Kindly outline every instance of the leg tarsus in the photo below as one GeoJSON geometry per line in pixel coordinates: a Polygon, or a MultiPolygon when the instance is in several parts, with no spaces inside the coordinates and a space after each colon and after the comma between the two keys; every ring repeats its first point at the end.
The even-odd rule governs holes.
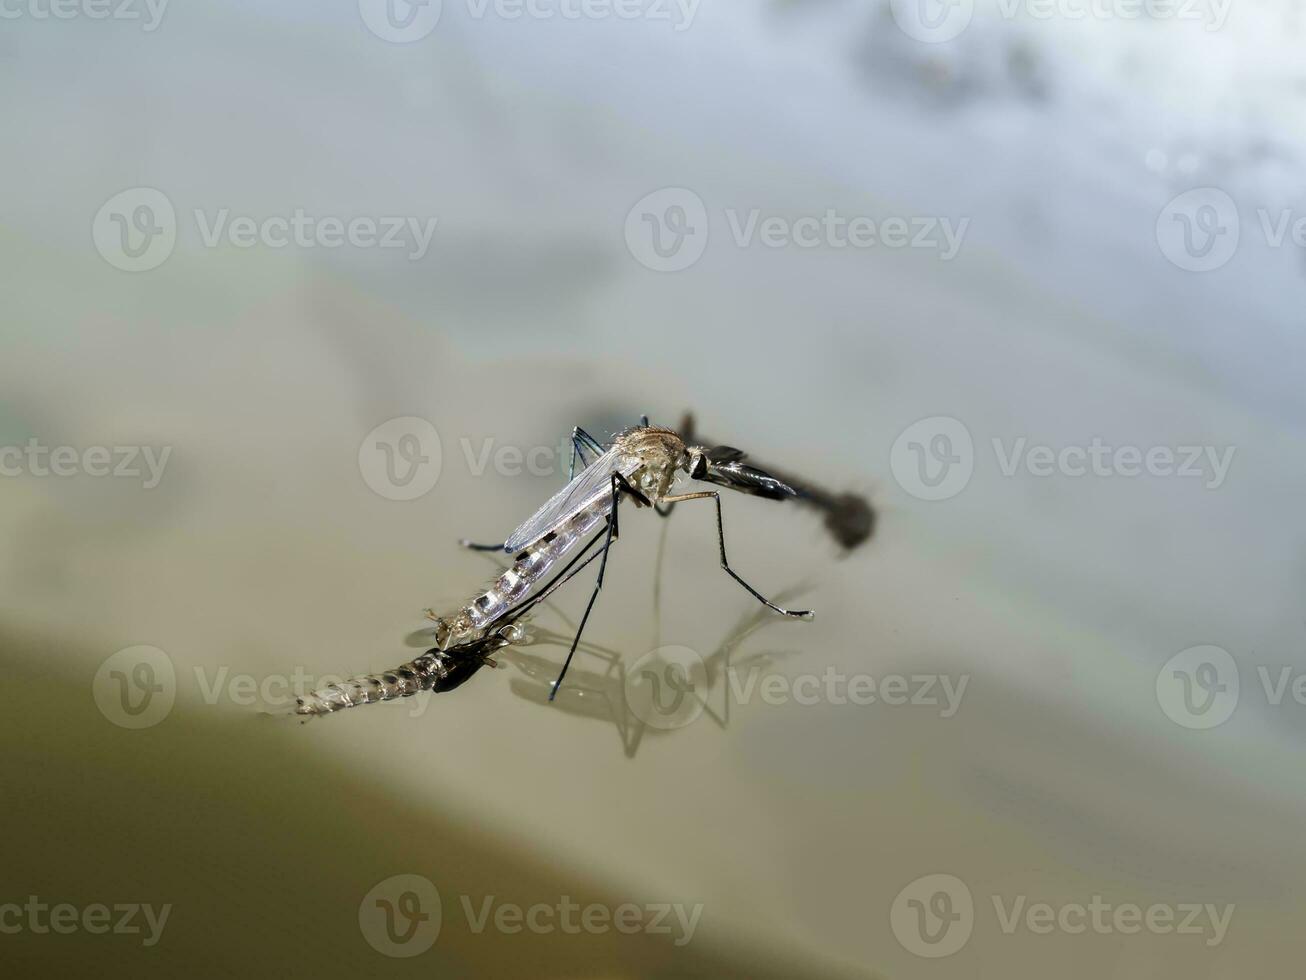
{"type": "Polygon", "coordinates": [[[574,435],[583,440],[592,451],[598,454],[602,454],[604,447],[599,441],[580,426],[574,427],[574,435]]]}
{"type": "Polygon", "coordinates": [[[575,471],[575,465],[578,454],[583,465],[587,466],[589,464],[585,460],[581,442],[578,436],[579,427],[574,427],[571,439],[572,449],[569,467],[568,484],[574,479],[575,471]]]}
{"type": "Polygon", "coordinates": [[[578,453],[584,467],[588,466],[589,462],[585,460],[585,450],[587,449],[597,457],[603,453],[603,447],[596,439],[580,426],[574,426],[571,438],[572,450],[569,470],[568,483],[575,477],[575,464],[578,453]]]}
{"type": "Polygon", "coordinates": [[[506,543],[490,544],[481,544],[473,542],[467,539],[460,539],[459,544],[464,548],[475,551],[502,552],[506,543]]]}
{"type": "Polygon", "coordinates": [[[718,538],[721,567],[739,584],[759,601],[776,612],[789,617],[810,620],[815,616],[812,610],[791,610],[783,608],[768,599],[750,585],[729,566],[724,539],[722,508],[719,492],[713,491],[701,491],[663,498],[665,502],[671,503],[710,498],[715,501],[718,532],[718,538]]]}

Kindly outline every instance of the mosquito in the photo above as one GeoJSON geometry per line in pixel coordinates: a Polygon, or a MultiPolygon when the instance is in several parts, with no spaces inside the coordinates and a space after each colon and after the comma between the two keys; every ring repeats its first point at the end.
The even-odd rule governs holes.
{"type": "Polygon", "coordinates": [[[758,601],[780,615],[805,620],[813,618],[812,610],[789,610],[771,601],[734,571],[727,558],[720,494],[715,489],[672,493],[672,485],[680,475],[761,497],[780,500],[799,496],[795,489],[765,471],[745,463],[743,452],[727,447],[708,448],[688,445],[673,429],[650,425],[646,416],[639,423],[620,432],[605,446],[580,427],[573,429],[570,481],[500,545],[462,544],[475,550],[502,551],[515,556],[514,561],[486,590],[450,616],[439,616],[429,609],[426,615],[435,622],[436,651],[450,651],[479,643],[519,613],[513,603],[529,594],[551,567],[574,550],[591,531],[598,531],[585,550],[602,538],[596,582],[566,658],[548,697],[552,702],[565,677],[603,583],[611,545],[619,536],[619,504],[627,497],[666,516],[673,504],[712,499],[715,506],[721,568],[758,601]],[[579,475],[575,475],[576,458],[586,465],[579,475]]]}

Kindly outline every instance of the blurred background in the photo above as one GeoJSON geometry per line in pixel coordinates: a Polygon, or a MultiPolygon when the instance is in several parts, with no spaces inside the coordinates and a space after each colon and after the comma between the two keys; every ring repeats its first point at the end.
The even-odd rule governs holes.
{"type": "Polygon", "coordinates": [[[351,975],[626,977],[1277,977],[1300,964],[1306,711],[1302,280],[1305,80],[1299,3],[1255,0],[734,0],[344,0],[333,2],[0,1],[0,309],[0,669],[4,676],[0,960],[18,976],[351,975]],[[761,591],[818,613],[810,624],[771,618],[719,570],[711,506],[682,505],[668,522],[630,506],[579,656],[556,703],[545,698],[593,582],[588,571],[531,621],[530,639],[456,692],[361,708],[301,726],[286,715],[295,694],[333,677],[392,667],[422,650],[422,608],[453,609],[496,571],[456,540],[500,541],[564,481],[573,424],[604,438],[642,415],[673,426],[688,409],[709,438],[876,508],[875,535],[844,549],[810,509],[732,494],[723,501],[732,564],[761,591]],[[649,678],[685,681],[670,713],[649,678]]]}

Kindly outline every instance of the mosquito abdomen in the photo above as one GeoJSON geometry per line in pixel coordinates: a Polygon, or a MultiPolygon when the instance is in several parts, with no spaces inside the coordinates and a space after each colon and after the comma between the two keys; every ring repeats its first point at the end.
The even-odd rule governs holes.
{"type": "Polygon", "coordinates": [[[556,562],[564,556],[606,517],[609,505],[608,498],[602,498],[583,508],[562,524],[519,553],[512,566],[506,570],[482,593],[476,596],[454,615],[437,619],[435,630],[436,646],[443,651],[464,644],[481,636],[533,588],[556,562]]]}

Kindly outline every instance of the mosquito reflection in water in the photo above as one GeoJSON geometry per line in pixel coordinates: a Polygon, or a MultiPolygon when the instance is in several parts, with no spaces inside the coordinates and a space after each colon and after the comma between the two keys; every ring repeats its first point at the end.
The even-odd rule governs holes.
{"type": "MultiPolygon", "coordinates": [[[[534,649],[544,647],[568,648],[575,625],[552,602],[541,603],[552,610],[564,624],[561,632],[533,624],[521,638],[495,655],[500,666],[516,672],[508,685],[513,694],[530,702],[614,725],[627,757],[634,758],[645,735],[667,735],[688,726],[702,715],[722,730],[728,727],[732,716],[728,676],[733,669],[759,669],[798,651],[760,651],[737,658],[737,649],[755,634],[783,623],[760,608],[741,617],[713,652],[703,657],[682,647],[663,647],[655,635],[653,651],[633,661],[627,653],[585,641],[576,650],[602,665],[596,668],[583,663],[573,665],[568,686],[550,701],[558,668],[557,660],[534,649]],[[652,687],[640,697],[639,687],[652,687]],[[676,656],[676,651],[686,651],[687,656],[676,656]],[[658,656],[664,650],[671,656],[658,656]]],[[[790,588],[776,597],[784,602],[797,598],[802,588],[790,588]]],[[[661,578],[660,561],[655,581],[661,578]]]]}

